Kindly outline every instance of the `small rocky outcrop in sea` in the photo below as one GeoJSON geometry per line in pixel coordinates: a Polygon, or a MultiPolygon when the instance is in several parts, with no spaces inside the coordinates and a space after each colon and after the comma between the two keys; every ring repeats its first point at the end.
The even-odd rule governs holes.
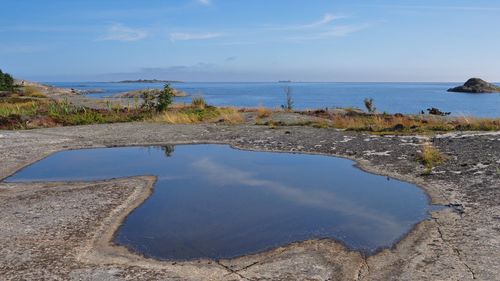
{"type": "Polygon", "coordinates": [[[454,92],[475,93],[500,93],[500,87],[493,84],[487,82],[479,78],[471,78],[462,86],[457,87],[449,89],[448,88],[448,92],[454,92]]]}
{"type": "Polygon", "coordinates": [[[437,108],[431,107],[433,108],[428,108],[427,110],[430,115],[446,116],[451,114],[451,112],[443,112],[437,108]]]}
{"type": "MultiPolygon", "coordinates": [[[[140,89],[142,90],[137,90],[120,93],[113,96],[113,97],[120,98],[127,98],[142,97],[143,93],[148,93],[153,95],[156,96],[161,92],[161,89],[140,89]]],[[[175,89],[173,89],[174,98],[175,97],[185,97],[189,95],[189,94],[181,90],[175,89]]]]}

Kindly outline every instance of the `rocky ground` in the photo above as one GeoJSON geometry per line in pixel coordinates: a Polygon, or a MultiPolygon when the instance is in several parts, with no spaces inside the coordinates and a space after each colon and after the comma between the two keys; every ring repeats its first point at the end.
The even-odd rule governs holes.
{"type": "Polygon", "coordinates": [[[0,280],[473,280],[500,280],[500,137],[500,133],[461,133],[442,135],[436,137],[412,136],[377,136],[359,133],[304,127],[276,127],[245,125],[232,126],[214,125],[170,125],[147,123],[125,123],[119,124],[66,127],[25,131],[0,131],[0,178],[4,178],[21,168],[52,153],[63,150],[93,147],[195,143],[226,143],[242,149],[312,153],[340,156],[355,159],[361,169],[415,183],[427,191],[433,203],[448,206],[421,223],[395,246],[367,258],[333,241],[325,240],[301,242],[262,253],[230,260],[181,262],[162,262],[144,258],[112,244],[111,238],[125,216],[150,195],[154,181],[152,177],[137,177],[96,182],[62,183],[0,183],[0,280]],[[422,175],[424,169],[415,159],[423,141],[430,141],[449,158],[444,164],[434,169],[430,175],[422,175]]]}

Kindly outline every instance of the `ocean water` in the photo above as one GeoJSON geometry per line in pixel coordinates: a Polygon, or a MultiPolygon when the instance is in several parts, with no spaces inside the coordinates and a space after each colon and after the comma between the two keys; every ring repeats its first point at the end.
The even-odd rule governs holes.
{"type": "MultiPolygon", "coordinates": [[[[173,87],[185,91],[192,96],[175,99],[179,102],[190,102],[193,96],[203,96],[209,104],[216,105],[246,107],[266,106],[267,107],[278,108],[285,103],[284,87],[289,86],[292,90],[294,105],[295,109],[308,109],[344,107],[353,107],[364,108],[363,102],[365,98],[373,98],[377,111],[392,113],[407,113],[414,114],[431,107],[435,107],[456,116],[500,117],[500,94],[483,94],[449,93],[446,89],[459,85],[456,83],[173,83],[173,87]]],[[[147,88],[161,88],[163,83],[109,83],[87,82],[54,82],[46,84],[83,90],[94,89],[102,89],[104,93],[88,94],[92,98],[105,99],[122,92],[147,88]]]]}
{"type": "Polygon", "coordinates": [[[328,238],[343,242],[349,248],[371,253],[378,249],[391,246],[417,223],[428,217],[428,212],[432,207],[425,193],[415,185],[364,172],[354,166],[352,160],[316,155],[243,151],[234,149],[224,145],[178,145],[180,146],[103,148],[65,151],[54,154],[21,170],[7,179],[8,182],[93,180],[142,175],[156,175],[157,180],[153,194],[127,217],[115,236],[115,242],[146,256],[167,260],[189,260],[203,258],[229,258],[263,251],[298,241],[328,238]]]}

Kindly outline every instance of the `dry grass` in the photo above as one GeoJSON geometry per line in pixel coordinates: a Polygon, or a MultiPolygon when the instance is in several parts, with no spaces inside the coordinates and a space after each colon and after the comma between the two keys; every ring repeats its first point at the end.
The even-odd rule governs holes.
{"type": "Polygon", "coordinates": [[[16,103],[0,102],[0,116],[5,117],[12,115],[32,115],[36,113],[38,111],[39,105],[37,102],[31,101],[22,101],[16,103]]]}
{"type": "Polygon", "coordinates": [[[354,115],[354,116],[338,114],[331,116],[332,126],[336,128],[358,131],[387,132],[417,132],[440,131],[468,130],[477,131],[475,130],[488,131],[496,131],[500,130],[500,118],[477,118],[428,116],[390,115],[354,115]]]}
{"type": "Polygon", "coordinates": [[[30,99],[15,97],[0,102],[0,129],[26,129],[46,127],[94,124],[124,122],[143,120],[150,117],[152,113],[140,110],[120,109],[111,110],[86,108],[72,105],[66,102],[59,102],[46,99],[30,99]]]}
{"type": "Polygon", "coordinates": [[[176,111],[168,112],[168,111],[157,116],[153,117],[153,121],[158,122],[163,122],[171,124],[187,124],[198,123],[200,122],[199,118],[195,115],[187,113],[176,111]]]}
{"type": "Polygon", "coordinates": [[[271,116],[272,115],[272,111],[269,109],[261,106],[257,108],[257,117],[260,118],[266,118],[271,116]]]}
{"type": "Polygon", "coordinates": [[[43,94],[38,87],[27,85],[29,86],[26,86],[22,87],[22,91],[25,96],[40,98],[47,98],[47,95],[43,94]]]}
{"type": "Polygon", "coordinates": [[[171,124],[185,124],[208,123],[240,124],[244,122],[244,118],[239,111],[233,108],[220,108],[211,106],[207,106],[204,108],[200,108],[193,106],[186,106],[173,109],[155,116],[151,120],[154,122],[163,122],[171,124]]]}
{"type": "Polygon", "coordinates": [[[457,129],[463,128],[461,129],[464,130],[471,130],[476,131],[474,130],[489,131],[496,131],[500,130],[500,118],[487,118],[465,117],[458,117],[460,118],[456,118],[457,129]]]}
{"type": "Polygon", "coordinates": [[[205,100],[202,96],[198,96],[193,98],[191,103],[194,107],[198,108],[203,109],[207,106],[207,104],[205,100]]]}
{"type": "Polygon", "coordinates": [[[425,172],[423,173],[429,174],[435,166],[442,164],[446,159],[446,157],[435,147],[430,143],[425,143],[422,145],[421,152],[417,155],[417,160],[425,166],[425,172]]]}
{"type": "Polygon", "coordinates": [[[223,122],[223,123],[232,125],[244,123],[244,118],[241,113],[233,109],[228,109],[230,110],[225,110],[221,111],[219,122],[223,122]]]}

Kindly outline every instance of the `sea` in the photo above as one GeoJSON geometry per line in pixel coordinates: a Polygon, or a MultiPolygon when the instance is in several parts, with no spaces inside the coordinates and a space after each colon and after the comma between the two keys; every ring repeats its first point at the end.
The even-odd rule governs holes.
{"type": "MultiPolygon", "coordinates": [[[[365,98],[371,98],[378,112],[417,114],[432,107],[437,108],[444,112],[450,112],[452,116],[500,117],[500,94],[475,94],[446,92],[449,88],[460,85],[460,83],[328,83],[263,83],[259,82],[251,83],[221,83],[183,82],[181,83],[171,83],[172,87],[187,92],[189,96],[176,98],[175,101],[189,103],[194,96],[203,96],[209,104],[219,106],[254,107],[263,106],[273,108],[280,108],[286,101],[284,88],[288,87],[291,89],[294,109],[319,109],[344,107],[351,107],[363,109],[365,98]]],[[[128,83],[106,82],[44,82],[46,84],[58,87],[71,88],[82,90],[100,90],[102,92],[87,94],[88,98],[103,99],[111,99],[117,94],[129,91],[150,88],[162,88],[164,83],[128,83]]]]}

